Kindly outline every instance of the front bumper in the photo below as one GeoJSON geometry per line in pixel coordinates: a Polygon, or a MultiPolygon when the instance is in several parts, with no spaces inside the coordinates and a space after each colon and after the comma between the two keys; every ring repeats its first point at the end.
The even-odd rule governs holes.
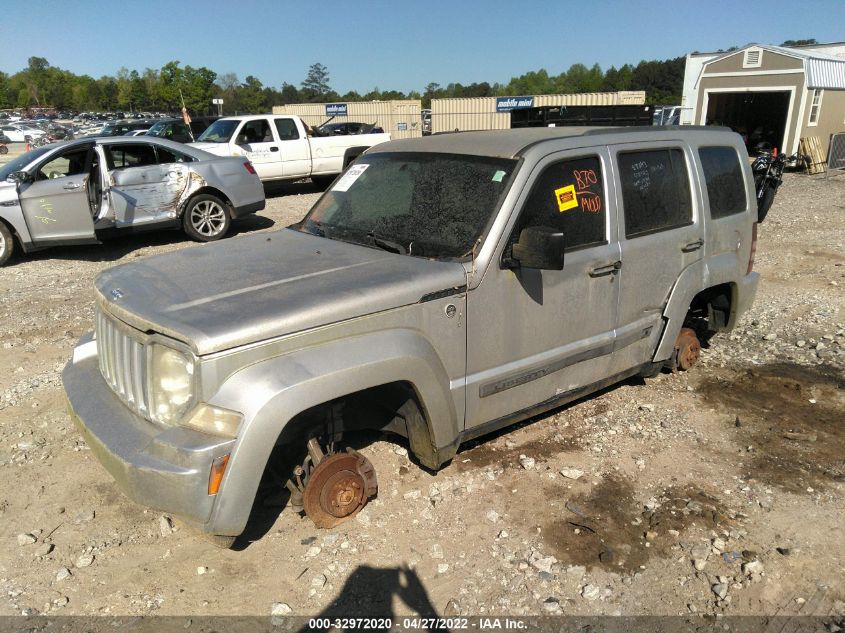
{"type": "Polygon", "coordinates": [[[111,475],[124,493],[138,503],[175,515],[201,530],[208,531],[207,525],[216,497],[207,495],[210,468],[214,459],[231,452],[235,440],[215,437],[180,427],[163,428],[132,413],[109,388],[100,374],[95,342],[89,333],[80,340],[62,375],[71,417],[95,456],[111,475]]]}

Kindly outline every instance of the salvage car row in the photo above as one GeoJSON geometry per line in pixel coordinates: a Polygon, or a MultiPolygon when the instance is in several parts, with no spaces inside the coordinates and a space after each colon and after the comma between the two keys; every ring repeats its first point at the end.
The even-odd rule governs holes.
{"type": "MultiPolygon", "coordinates": [[[[309,178],[325,186],[370,146],[389,140],[389,134],[311,138],[299,117],[288,115],[255,115],[217,120],[200,137],[202,143],[184,144],[152,136],[105,136],[43,146],[22,155],[0,168],[0,266],[7,262],[18,247],[24,254],[53,246],[96,243],[115,233],[162,228],[182,228],[193,240],[214,241],[226,235],[233,219],[264,209],[265,199],[262,181],[309,178]]],[[[166,136],[169,121],[157,123],[166,136]]]]}

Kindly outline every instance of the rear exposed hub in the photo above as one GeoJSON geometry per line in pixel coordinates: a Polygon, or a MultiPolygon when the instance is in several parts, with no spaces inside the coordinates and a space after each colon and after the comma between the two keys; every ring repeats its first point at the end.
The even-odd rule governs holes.
{"type": "Polygon", "coordinates": [[[677,368],[683,371],[690,369],[699,359],[701,351],[701,345],[694,331],[690,328],[682,328],[680,331],[675,343],[676,361],[677,368]]]}
{"type": "Polygon", "coordinates": [[[347,453],[340,453],[323,457],[310,473],[303,494],[303,503],[305,512],[318,528],[331,528],[353,517],[377,491],[377,481],[375,471],[371,463],[365,457],[350,449],[347,453]]]}

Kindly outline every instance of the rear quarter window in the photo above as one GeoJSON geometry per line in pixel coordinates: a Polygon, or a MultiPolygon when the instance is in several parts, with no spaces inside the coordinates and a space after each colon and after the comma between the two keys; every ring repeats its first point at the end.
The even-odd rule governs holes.
{"type": "Polygon", "coordinates": [[[618,159],[622,189],[626,238],[632,238],[692,224],[692,208],[690,184],[683,151],[674,148],[619,153],[618,159]]]}
{"type": "Polygon", "coordinates": [[[154,165],[157,163],[157,159],[154,147],[145,143],[135,143],[131,144],[114,144],[106,146],[106,152],[110,165],[110,169],[121,169],[154,165]]]}
{"type": "Polygon", "coordinates": [[[711,217],[717,219],[744,212],[747,208],[747,203],[745,183],[739,157],[735,149],[731,147],[703,147],[698,150],[706,183],[711,217]]]}

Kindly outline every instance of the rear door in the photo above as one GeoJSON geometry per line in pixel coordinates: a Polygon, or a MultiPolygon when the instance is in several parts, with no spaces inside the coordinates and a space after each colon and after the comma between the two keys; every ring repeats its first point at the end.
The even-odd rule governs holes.
{"type": "Polygon", "coordinates": [[[279,178],[283,176],[281,155],[279,143],[275,137],[269,120],[265,118],[246,120],[236,135],[235,143],[241,148],[252,163],[258,175],[261,180],[279,178]]]}
{"type": "Polygon", "coordinates": [[[309,176],[311,172],[311,161],[310,146],[308,140],[300,131],[296,124],[295,120],[289,117],[276,117],[274,121],[275,131],[279,139],[279,151],[282,164],[282,172],[285,177],[309,176]]]}
{"type": "Polygon", "coordinates": [[[621,371],[651,360],[663,328],[663,312],[672,289],[678,282],[701,286],[704,269],[700,266],[704,249],[704,232],[699,191],[692,167],[693,163],[689,148],[679,142],[627,144],[611,148],[617,168],[615,176],[621,209],[619,216],[618,232],[621,249],[621,267],[619,273],[619,302],[614,367],[621,371]]]}
{"type": "Polygon", "coordinates": [[[159,163],[155,145],[148,143],[115,143],[103,145],[109,169],[109,196],[111,207],[109,214],[112,218],[116,227],[123,227],[164,221],[177,218],[178,204],[189,182],[189,167],[180,163],[159,163]]]}
{"type": "Polygon", "coordinates": [[[91,243],[97,242],[94,232],[92,212],[88,197],[92,151],[93,144],[81,146],[76,145],[57,154],[53,154],[38,166],[33,175],[36,181],[19,185],[19,198],[24,219],[34,242],[91,243]]]}

